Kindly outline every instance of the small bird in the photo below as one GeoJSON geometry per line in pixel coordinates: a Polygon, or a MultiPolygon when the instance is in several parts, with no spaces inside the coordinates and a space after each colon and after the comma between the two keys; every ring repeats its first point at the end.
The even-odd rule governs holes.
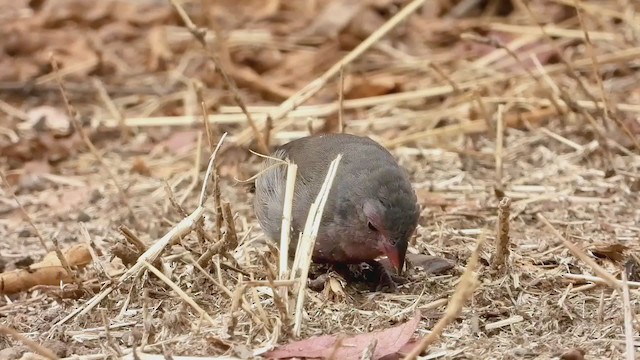
{"type": "MultiPolygon", "coordinates": [[[[399,275],[402,271],[409,240],[417,226],[420,210],[416,196],[407,173],[384,147],[367,137],[345,134],[325,134],[305,137],[290,142],[277,148],[270,157],[283,160],[288,159],[299,166],[294,191],[291,225],[290,257],[294,254],[299,236],[304,227],[311,203],[315,200],[327,174],[330,163],[341,153],[342,157],[325,206],[312,256],[314,263],[343,264],[371,263],[381,256],[386,256],[399,275]]],[[[255,180],[254,211],[263,230],[272,241],[278,241],[281,232],[287,169],[285,165],[276,165],[279,161],[268,158],[263,164],[262,171],[255,180]]]]}

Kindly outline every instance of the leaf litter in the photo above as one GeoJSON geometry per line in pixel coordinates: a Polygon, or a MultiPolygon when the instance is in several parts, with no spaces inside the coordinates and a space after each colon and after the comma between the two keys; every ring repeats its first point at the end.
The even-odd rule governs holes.
{"type": "MultiPolygon", "coordinates": [[[[21,208],[52,248],[51,239],[58,239],[61,250],[87,243],[95,253],[90,265],[72,269],[83,281],[82,291],[69,279],[54,276],[0,300],[0,323],[54,350],[64,343],[62,356],[89,355],[93,358],[131,356],[132,349],[157,354],[251,358],[295,344],[278,290],[271,287],[278,258],[261,234],[251,210],[252,197],[243,182],[258,170],[249,128],[233,97],[240,96],[261,128],[276,106],[319,77],[404,8],[410,1],[380,0],[361,2],[326,0],[312,2],[262,1],[181,2],[196,25],[209,29],[207,37],[240,90],[235,95],[168,3],[149,1],[0,1],[0,89],[0,167],[11,189],[3,181],[0,193],[0,276],[8,276],[24,258],[41,259],[47,253],[21,208]],[[181,289],[189,291],[185,300],[148,271],[121,284],[94,308],[56,327],[136,262],[138,256],[197,206],[198,193],[211,149],[225,130],[231,138],[219,158],[219,197],[229,204],[233,222],[224,221],[211,200],[204,221],[165,249],[156,266],[181,289]],[[66,91],[97,151],[99,162],[72,127],[49,63],[54,52],[66,91]],[[185,303],[190,298],[215,320],[215,327],[185,303]],[[212,122],[205,132],[199,95],[212,122]],[[233,226],[239,246],[224,245],[233,226]],[[107,97],[99,97],[93,79],[103,82],[107,97]],[[202,133],[202,149],[197,149],[197,134],[202,133]],[[193,265],[202,258],[203,272],[193,265]]],[[[480,254],[480,288],[428,352],[432,358],[624,358],[626,307],[638,314],[639,263],[637,197],[640,161],[633,135],[638,133],[638,3],[620,1],[429,1],[344,68],[345,87],[340,91],[337,77],[329,80],[316,94],[271,126],[272,146],[304,135],[338,129],[339,92],[343,92],[346,132],[372,136],[387,146],[411,174],[422,208],[421,223],[411,244],[406,279],[395,294],[372,292],[330,276],[320,291],[306,290],[301,343],[311,345],[305,357],[318,355],[316,339],[355,341],[357,350],[373,349],[374,358],[389,350],[389,357],[402,358],[443,316],[463,266],[484,229],[496,229],[500,194],[511,198],[509,258],[503,273],[491,271],[493,236],[480,254]],[[574,257],[536,216],[541,213],[559,233],[616,280],[625,272],[630,290],[627,304],[596,277],[593,267],[574,257]],[[383,334],[403,330],[407,332],[391,347],[383,334]],[[423,317],[393,327],[418,309],[423,317]],[[537,26],[543,22],[548,38],[537,26]]],[[[0,344],[18,358],[35,350],[5,336],[0,344]]]]}

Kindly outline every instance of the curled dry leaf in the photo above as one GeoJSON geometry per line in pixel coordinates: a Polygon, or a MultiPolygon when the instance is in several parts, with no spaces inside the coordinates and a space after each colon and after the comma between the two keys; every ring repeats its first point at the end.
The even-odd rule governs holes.
{"type": "MultiPolygon", "coordinates": [[[[57,285],[61,282],[71,282],[71,277],[62,266],[54,250],[46,255],[40,262],[33,264],[26,268],[16,270],[0,274],[0,294],[11,294],[27,290],[36,285],[57,285]]],[[[83,267],[90,263],[92,259],[87,244],[77,244],[63,251],[64,256],[71,267],[83,267]]]]}
{"type": "MultiPolygon", "coordinates": [[[[342,346],[337,349],[334,355],[334,359],[349,360],[354,360],[359,359],[365,349],[371,344],[374,339],[378,342],[374,353],[371,359],[380,360],[387,356],[395,354],[403,348],[411,339],[419,323],[421,316],[419,312],[416,312],[411,320],[391,328],[375,332],[360,334],[342,339],[342,346]]],[[[331,353],[338,339],[338,335],[324,335],[326,336],[315,337],[295,342],[281,346],[263,355],[267,359],[310,358],[327,358],[331,353]]]]}

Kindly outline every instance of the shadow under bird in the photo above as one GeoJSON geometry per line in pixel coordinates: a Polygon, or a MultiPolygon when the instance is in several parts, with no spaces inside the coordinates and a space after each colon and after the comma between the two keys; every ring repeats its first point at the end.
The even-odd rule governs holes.
{"type": "MultiPolygon", "coordinates": [[[[370,138],[347,134],[326,134],[298,139],[278,147],[270,156],[282,160],[288,159],[298,166],[293,201],[289,254],[293,257],[299,236],[305,225],[310,206],[315,200],[327,174],[330,163],[341,153],[342,157],[325,206],[313,252],[312,259],[315,263],[342,264],[374,263],[377,258],[386,256],[399,275],[402,271],[409,239],[416,229],[420,211],[416,196],[407,173],[397,162],[388,150],[370,138]]],[[[272,159],[266,159],[261,172],[255,180],[254,212],[263,230],[270,239],[277,242],[280,238],[285,194],[287,166],[272,159]]]]}

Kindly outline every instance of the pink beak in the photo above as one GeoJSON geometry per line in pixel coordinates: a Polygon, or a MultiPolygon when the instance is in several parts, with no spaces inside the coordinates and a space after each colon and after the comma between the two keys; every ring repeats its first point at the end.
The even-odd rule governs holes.
{"type": "Polygon", "coordinates": [[[385,254],[395,269],[398,274],[400,274],[402,270],[403,264],[401,259],[399,250],[394,246],[387,242],[385,242],[384,246],[384,250],[385,254]]]}

